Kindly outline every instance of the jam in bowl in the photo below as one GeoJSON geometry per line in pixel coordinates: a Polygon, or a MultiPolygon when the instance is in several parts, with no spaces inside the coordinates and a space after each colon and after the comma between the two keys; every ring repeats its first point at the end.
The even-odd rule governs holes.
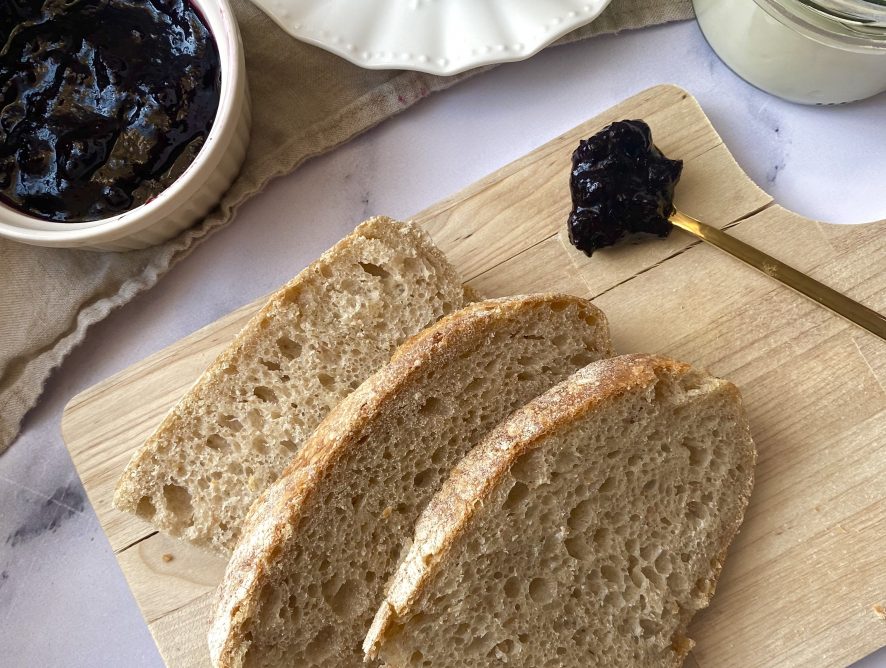
{"type": "Polygon", "coordinates": [[[0,235],[29,243],[119,250],[142,247],[168,239],[203,217],[216,204],[235,177],[244,159],[249,130],[249,113],[242,48],[236,24],[226,0],[21,0],[0,4],[0,30],[6,46],[0,54],[0,235]]]}

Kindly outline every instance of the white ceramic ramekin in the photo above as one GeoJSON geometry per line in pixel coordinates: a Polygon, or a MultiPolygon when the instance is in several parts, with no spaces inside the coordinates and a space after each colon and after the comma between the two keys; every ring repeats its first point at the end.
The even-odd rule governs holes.
{"type": "Polygon", "coordinates": [[[33,218],[0,203],[0,236],[24,243],[43,246],[122,251],[143,248],[170,239],[202,218],[217,204],[240,170],[248,144],[251,118],[243,47],[235,17],[227,0],[191,0],[204,18],[217,44],[221,62],[221,86],[219,108],[207,139],[194,161],[174,183],[149,202],[120,215],[85,223],[54,223],[33,218]]]}

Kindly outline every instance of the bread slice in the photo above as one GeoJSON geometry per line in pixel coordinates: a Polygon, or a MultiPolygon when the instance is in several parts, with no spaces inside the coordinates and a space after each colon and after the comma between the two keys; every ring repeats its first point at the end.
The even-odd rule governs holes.
{"type": "Polygon", "coordinates": [[[680,666],[692,643],[685,636],[689,620],[710,601],[730,541],[738,530],[752,489],[755,451],[737,389],[731,384],[665,358],[634,354],[591,364],[504,421],[454,469],[418,521],[412,546],[398,570],[364,644],[370,658],[380,655],[389,667],[467,668],[494,665],[580,667],[595,666],[648,667],[680,666]]]}
{"type": "Polygon", "coordinates": [[[335,667],[363,665],[362,641],[419,513],[453,465],[501,419],[580,367],[611,352],[604,315],[586,300],[564,295],[539,295],[479,302],[438,322],[401,347],[387,366],[374,375],[328,416],[284,475],[253,508],[223,581],[209,636],[210,653],[215,666],[270,666],[335,667]]]}
{"type": "Polygon", "coordinates": [[[424,231],[414,224],[404,224],[385,218],[375,218],[363,223],[271,297],[225,352],[216,360],[134,456],[119,481],[114,498],[115,508],[136,514],[161,530],[226,554],[234,547],[244,517],[258,494],[274,481],[327,413],[379,367],[386,363],[398,345],[447,313],[457,310],[469,301],[457,274],[424,231]]]}

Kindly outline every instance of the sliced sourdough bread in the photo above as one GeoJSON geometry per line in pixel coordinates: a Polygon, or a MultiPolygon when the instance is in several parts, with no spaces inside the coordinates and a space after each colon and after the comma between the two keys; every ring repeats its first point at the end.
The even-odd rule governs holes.
{"type": "Polygon", "coordinates": [[[363,223],[275,294],[168,415],[127,466],[116,488],[114,506],[136,514],[165,532],[226,554],[233,548],[244,518],[257,495],[275,480],[328,412],[373,372],[386,363],[397,346],[445,314],[459,309],[469,301],[457,273],[420,227],[376,217],[363,223]]]}
{"type": "Polygon", "coordinates": [[[362,641],[420,512],[454,464],[496,424],[515,409],[590,362],[611,353],[605,316],[586,300],[564,295],[537,295],[479,302],[447,317],[401,346],[391,361],[337,407],[320,426],[285,473],[253,507],[222,583],[209,635],[210,654],[215,666],[286,666],[338,668],[363,665],[362,641]]]}
{"type": "Polygon", "coordinates": [[[381,657],[389,667],[468,668],[494,665],[575,667],[606,666],[657,668],[680,665],[692,644],[685,635],[690,618],[711,598],[730,541],[740,526],[752,487],[755,451],[737,389],[729,383],[665,358],[631,355],[594,363],[519,410],[497,428],[455,468],[419,519],[411,547],[393,579],[364,644],[368,657],[381,657]]]}

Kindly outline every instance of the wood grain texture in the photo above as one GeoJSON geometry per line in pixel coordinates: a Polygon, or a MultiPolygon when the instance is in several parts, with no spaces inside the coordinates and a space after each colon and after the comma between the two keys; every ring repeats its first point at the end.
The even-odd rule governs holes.
{"type": "MultiPolygon", "coordinates": [[[[886,221],[853,227],[822,225],[780,209],[742,173],[695,101],[679,88],[664,86],[645,91],[416,216],[471,284],[491,297],[553,289],[591,298],[608,313],[617,350],[665,353],[705,367],[736,382],[743,391],[759,453],[757,482],[745,524],[731,550],[712,606],[696,618],[689,634],[698,643],[686,665],[698,668],[788,665],[843,666],[886,644],[886,624],[874,611],[874,605],[886,605],[886,570],[879,565],[886,550],[886,500],[881,490],[886,471],[886,344],[720,252],[676,231],[669,239],[597,253],[591,261],[565,243],[561,231],[569,206],[567,177],[570,153],[579,139],[620,118],[646,118],[662,150],[687,164],[677,195],[678,205],[877,310],[886,311],[886,221]]],[[[113,486],[132,452],[261,304],[260,299],[75,397],[64,412],[63,432],[76,467],[166,662],[171,666],[207,666],[205,636],[210,601],[225,564],[219,558],[157,533],[137,519],[111,509],[113,486]]]]}

